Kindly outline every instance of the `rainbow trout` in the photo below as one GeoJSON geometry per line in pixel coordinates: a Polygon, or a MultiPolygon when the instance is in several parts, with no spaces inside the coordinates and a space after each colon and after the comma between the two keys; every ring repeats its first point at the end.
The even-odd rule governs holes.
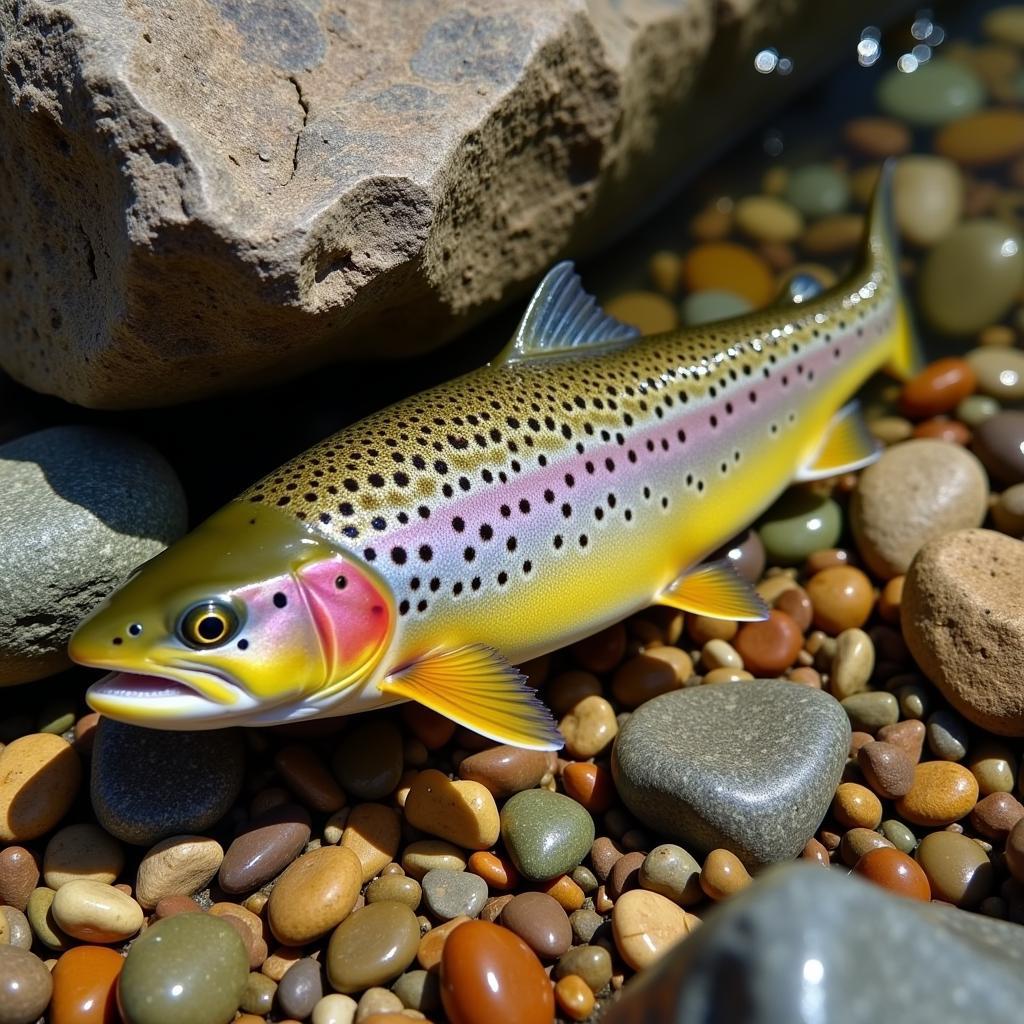
{"type": "Polygon", "coordinates": [[[728,563],[701,560],[751,522],[794,480],[811,480],[862,467],[875,458],[875,446],[849,399],[869,376],[884,365],[905,376],[914,360],[914,344],[899,289],[887,210],[888,171],[873,200],[862,256],[847,281],[798,305],[781,305],[720,323],[644,337],[603,313],[566,262],[555,267],[540,284],[512,341],[498,358],[473,372],[399,402],[335,434],[267,476],[138,571],[77,629],[69,648],[76,662],[112,671],[86,694],[91,707],[114,719],[168,729],[267,724],[346,714],[412,699],[498,742],[556,750],[562,740],[549,714],[514,666],[595,632],[654,602],[737,621],[764,618],[764,604],[728,563]]]}

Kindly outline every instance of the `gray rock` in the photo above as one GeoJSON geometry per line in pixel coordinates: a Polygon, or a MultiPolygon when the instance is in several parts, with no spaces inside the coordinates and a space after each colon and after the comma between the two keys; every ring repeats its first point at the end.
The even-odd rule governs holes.
{"type": "Polygon", "coordinates": [[[488,896],[487,883],[479,876],[471,872],[440,868],[427,872],[422,881],[423,900],[431,913],[444,922],[462,914],[474,919],[478,916],[488,896]]]}
{"type": "Polygon", "coordinates": [[[123,581],[136,566],[156,555],[186,531],[186,506],[182,488],[169,464],[150,445],[116,432],[88,427],[50,427],[0,446],[0,630],[0,685],[25,682],[58,672],[69,664],[65,646],[73,630],[98,602],[123,581]]]}
{"type": "Polygon", "coordinates": [[[528,286],[560,253],[588,251],[638,217],[690,167],[737,133],[808,81],[829,57],[847,53],[850,32],[877,17],[890,18],[902,4],[819,5],[809,0],[578,0],[411,3],[261,0],[76,0],[75,4],[27,0],[0,9],[0,365],[28,386],[94,407],[162,405],[300,371],[330,358],[421,352],[528,286]],[[783,40],[796,72],[766,85],[750,61],[754,46],[783,40]]]}
{"type": "Polygon", "coordinates": [[[174,834],[201,834],[224,816],[241,790],[244,764],[244,744],[239,730],[181,731],[150,730],[101,718],[94,739],[91,773],[91,801],[99,824],[118,839],[136,845],[149,845],[174,834]]]}
{"type": "Polygon", "coordinates": [[[704,851],[724,846],[751,866],[795,857],[821,822],[832,799],[846,760],[850,731],[846,714],[831,696],[782,680],[762,680],[690,688],[665,694],[638,707],[620,731],[613,752],[612,767],[619,795],[632,813],[659,834],[681,842],[688,849],[704,851]]]}
{"type": "Polygon", "coordinates": [[[898,1021],[902,1024],[931,1024],[935,1021],[1005,1024],[1019,1021],[1024,992],[1024,928],[963,911],[905,900],[843,872],[798,863],[773,867],[740,895],[712,910],[703,925],[656,966],[625,987],[621,998],[604,1018],[606,1024],[706,1024],[727,1021],[731,1024],[819,1024],[864,1024],[875,1021],[898,1021]]]}

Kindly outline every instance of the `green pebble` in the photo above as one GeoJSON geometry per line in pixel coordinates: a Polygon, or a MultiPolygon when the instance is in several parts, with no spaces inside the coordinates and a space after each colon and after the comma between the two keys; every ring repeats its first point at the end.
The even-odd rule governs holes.
{"type": "Polygon", "coordinates": [[[770,565],[799,565],[814,551],[835,547],[842,531],[842,515],[839,505],[831,498],[819,496],[803,489],[791,489],[782,496],[765,514],[758,526],[758,532],[765,548],[770,565]]]}
{"type": "Polygon", "coordinates": [[[662,844],[647,854],[640,868],[638,880],[640,887],[657,893],[683,906],[688,906],[703,900],[704,894],[700,882],[701,865],[684,849],[674,844],[662,844]]]}
{"type": "Polygon", "coordinates": [[[572,880],[581,888],[585,895],[589,895],[596,891],[599,886],[599,881],[593,872],[587,867],[582,864],[573,869],[571,876],[572,880]]]}
{"type": "Polygon", "coordinates": [[[261,1016],[266,1016],[272,1010],[278,986],[271,978],[258,972],[251,972],[248,977],[239,1008],[244,1012],[261,1016]]]}
{"type": "Polygon", "coordinates": [[[567,796],[542,789],[532,789],[515,794],[505,804],[500,813],[502,839],[516,867],[525,878],[532,881],[549,879],[568,872],[581,863],[595,840],[595,826],[590,814],[578,803],[567,796]]]}
{"type": "Polygon", "coordinates": [[[852,729],[874,733],[883,726],[897,723],[899,716],[899,706],[895,697],[890,693],[879,691],[870,691],[851,695],[840,702],[850,719],[852,729]]]}
{"type": "Polygon", "coordinates": [[[76,944],[75,940],[62,931],[53,918],[51,907],[56,891],[44,885],[33,890],[28,899],[25,914],[28,919],[33,933],[41,944],[54,951],[61,952],[76,944]]]}
{"type": "Polygon", "coordinates": [[[392,984],[391,991],[401,1000],[404,1007],[416,1010],[424,1014],[430,1014],[439,1009],[441,1005],[439,973],[417,969],[405,972],[392,984]]]}
{"type": "Polygon", "coordinates": [[[742,315],[751,311],[752,306],[746,299],[730,291],[719,289],[708,289],[690,294],[682,302],[680,308],[681,317],[684,324],[692,326],[719,321],[742,315]]]}
{"type": "Polygon", "coordinates": [[[901,714],[903,718],[920,720],[925,718],[930,708],[930,695],[927,687],[919,683],[907,683],[897,688],[895,694],[899,704],[901,714]]]}
{"type": "Polygon", "coordinates": [[[131,946],[119,979],[118,991],[121,1010],[127,1024],[225,1024],[232,1020],[249,982],[248,956],[240,936],[229,924],[217,916],[204,914],[181,914],[158,922],[145,931],[131,946]]]}
{"type": "Polygon", "coordinates": [[[554,967],[554,975],[559,979],[573,975],[581,977],[591,990],[596,993],[602,990],[610,981],[613,968],[611,956],[608,950],[602,946],[592,945],[582,945],[571,949],[561,956],[554,967]]]}
{"type": "Polygon", "coordinates": [[[847,207],[850,197],[850,191],[846,175],[826,164],[811,164],[793,171],[790,175],[785,194],[787,199],[807,217],[814,218],[842,212],[847,207]]]}
{"type": "Polygon", "coordinates": [[[924,319],[935,329],[950,335],[972,334],[1001,319],[1014,304],[1024,282],[1024,238],[1011,226],[994,218],[977,218],[960,223],[929,251],[918,274],[920,303],[924,319]]]}
{"type": "Polygon", "coordinates": [[[880,830],[883,836],[891,842],[900,851],[909,854],[914,850],[917,844],[917,839],[913,832],[903,823],[895,819],[887,819],[881,823],[880,830]]]}
{"type": "Polygon", "coordinates": [[[960,401],[956,407],[954,414],[956,418],[969,427],[973,428],[1000,412],[1002,408],[998,400],[987,395],[976,394],[968,396],[960,401]]]}
{"type": "Polygon", "coordinates": [[[933,58],[910,73],[895,69],[887,73],[880,81],[877,92],[877,102],[885,113],[921,126],[936,126],[978,110],[985,101],[985,90],[978,76],[963,64],[942,58],[933,58]]]}

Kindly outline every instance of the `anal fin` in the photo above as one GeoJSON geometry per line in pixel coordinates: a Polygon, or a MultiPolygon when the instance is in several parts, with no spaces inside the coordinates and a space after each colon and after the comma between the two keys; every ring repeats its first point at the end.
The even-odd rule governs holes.
{"type": "Polygon", "coordinates": [[[858,403],[854,401],[843,407],[836,415],[829,426],[822,444],[811,463],[799,470],[795,478],[795,482],[805,482],[822,479],[861,469],[875,461],[882,450],[862,417],[858,403]]]}
{"type": "Polygon", "coordinates": [[[526,684],[525,678],[496,651],[483,645],[470,646],[433,653],[388,676],[379,686],[382,692],[416,701],[475,732],[500,742],[529,749],[558,750],[563,746],[563,740],[549,711],[526,684]]]}
{"type": "Polygon", "coordinates": [[[701,565],[683,574],[666,587],[655,599],[657,603],[713,618],[741,621],[758,621],[768,618],[768,607],[751,585],[738,574],[728,558],[701,565]]]}

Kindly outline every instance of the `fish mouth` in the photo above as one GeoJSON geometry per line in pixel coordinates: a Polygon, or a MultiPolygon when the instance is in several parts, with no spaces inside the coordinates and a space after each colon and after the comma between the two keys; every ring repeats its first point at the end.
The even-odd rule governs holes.
{"type": "MultiPolygon", "coordinates": [[[[165,729],[214,729],[236,724],[238,719],[249,716],[260,708],[259,703],[239,687],[220,676],[208,679],[189,679],[179,668],[174,677],[158,674],[115,671],[100,679],[87,689],[86,700],[92,709],[107,717],[130,724],[165,729]],[[216,696],[204,691],[212,688],[216,696]]],[[[208,674],[191,671],[186,674],[190,677],[200,677],[208,674]]]]}

